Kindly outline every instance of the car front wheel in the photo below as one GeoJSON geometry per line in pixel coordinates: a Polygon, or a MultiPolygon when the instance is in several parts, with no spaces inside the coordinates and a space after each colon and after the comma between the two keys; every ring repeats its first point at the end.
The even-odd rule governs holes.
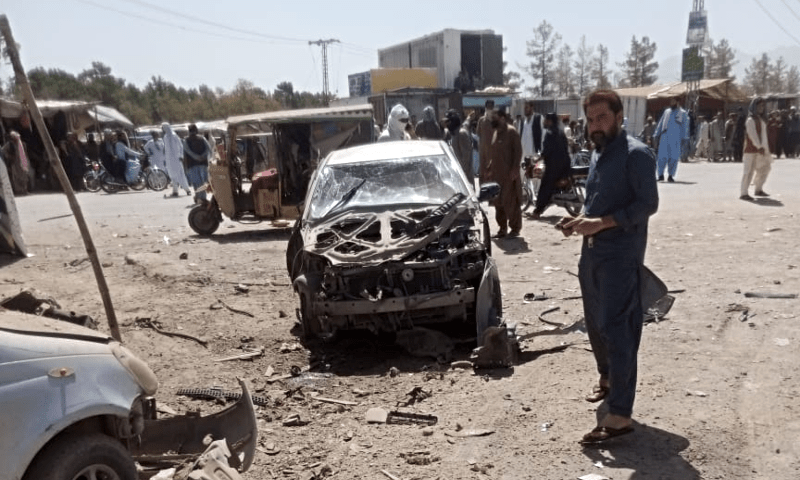
{"type": "Polygon", "coordinates": [[[34,460],[24,478],[26,480],[137,480],[137,474],[135,464],[128,451],[115,439],[100,433],[68,435],[55,441],[44,448],[34,460]]]}

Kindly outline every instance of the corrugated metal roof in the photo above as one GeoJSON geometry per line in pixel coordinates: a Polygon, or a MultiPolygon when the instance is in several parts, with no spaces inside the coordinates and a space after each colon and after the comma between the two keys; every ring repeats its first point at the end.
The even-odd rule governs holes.
{"type": "Polygon", "coordinates": [[[361,118],[366,119],[372,119],[373,115],[373,108],[371,104],[365,104],[361,105],[352,105],[335,107],[289,110],[275,111],[239,116],[228,117],[227,121],[230,127],[237,127],[241,125],[265,123],[287,123],[300,122],[306,120],[316,121],[325,120],[357,119],[361,118]]]}

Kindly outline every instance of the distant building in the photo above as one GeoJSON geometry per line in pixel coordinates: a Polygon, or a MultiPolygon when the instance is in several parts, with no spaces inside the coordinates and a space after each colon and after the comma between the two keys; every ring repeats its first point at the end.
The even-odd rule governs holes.
{"type": "Polygon", "coordinates": [[[468,31],[464,30],[448,29],[419,38],[378,50],[379,68],[436,68],[438,88],[457,88],[465,92],[503,84],[503,51],[502,36],[495,34],[493,30],[468,31]]]}

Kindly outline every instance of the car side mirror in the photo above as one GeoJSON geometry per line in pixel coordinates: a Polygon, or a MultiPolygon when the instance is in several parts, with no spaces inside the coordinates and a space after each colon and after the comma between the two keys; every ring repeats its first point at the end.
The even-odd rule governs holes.
{"type": "Polygon", "coordinates": [[[499,196],[501,189],[499,184],[495,182],[486,182],[488,183],[481,184],[478,199],[479,202],[490,201],[494,199],[499,196]]]}

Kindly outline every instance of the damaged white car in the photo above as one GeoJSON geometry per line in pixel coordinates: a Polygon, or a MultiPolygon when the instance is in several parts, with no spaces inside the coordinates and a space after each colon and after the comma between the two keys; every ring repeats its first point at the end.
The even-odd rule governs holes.
{"type": "Polygon", "coordinates": [[[485,183],[477,195],[448,145],[440,141],[398,141],[359,146],[333,152],[321,162],[309,186],[302,215],[295,225],[287,251],[287,267],[300,300],[299,316],[305,337],[325,337],[344,329],[368,329],[374,332],[393,332],[425,324],[455,322],[475,330],[479,342],[484,328],[499,324],[502,307],[497,267],[492,258],[488,219],[480,203],[498,196],[499,185],[485,183]]]}
{"type": "MultiPolygon", "coordinates": [[[[244,384],[241,400],[222,411],[206,416],[178,415],[162,419],[157,418],[155,398],[158,381],[148,366],[118,342],[99,332],[66,322],[7,310],[0,308],[0,466],[0,480],[134,480],[139,477],[136,462],[144,473],[153,468],[194,460],[210,447],[204,443],[205,435],[225,443],[224,448],[216,447],[213,454],[230,446],[229,466],[244,472],[251,465],[257,439],[257,430],[252,400],[244,384]]],[[[229,476],[206,476],[201,478],[236,478],[229,476]]]]}

